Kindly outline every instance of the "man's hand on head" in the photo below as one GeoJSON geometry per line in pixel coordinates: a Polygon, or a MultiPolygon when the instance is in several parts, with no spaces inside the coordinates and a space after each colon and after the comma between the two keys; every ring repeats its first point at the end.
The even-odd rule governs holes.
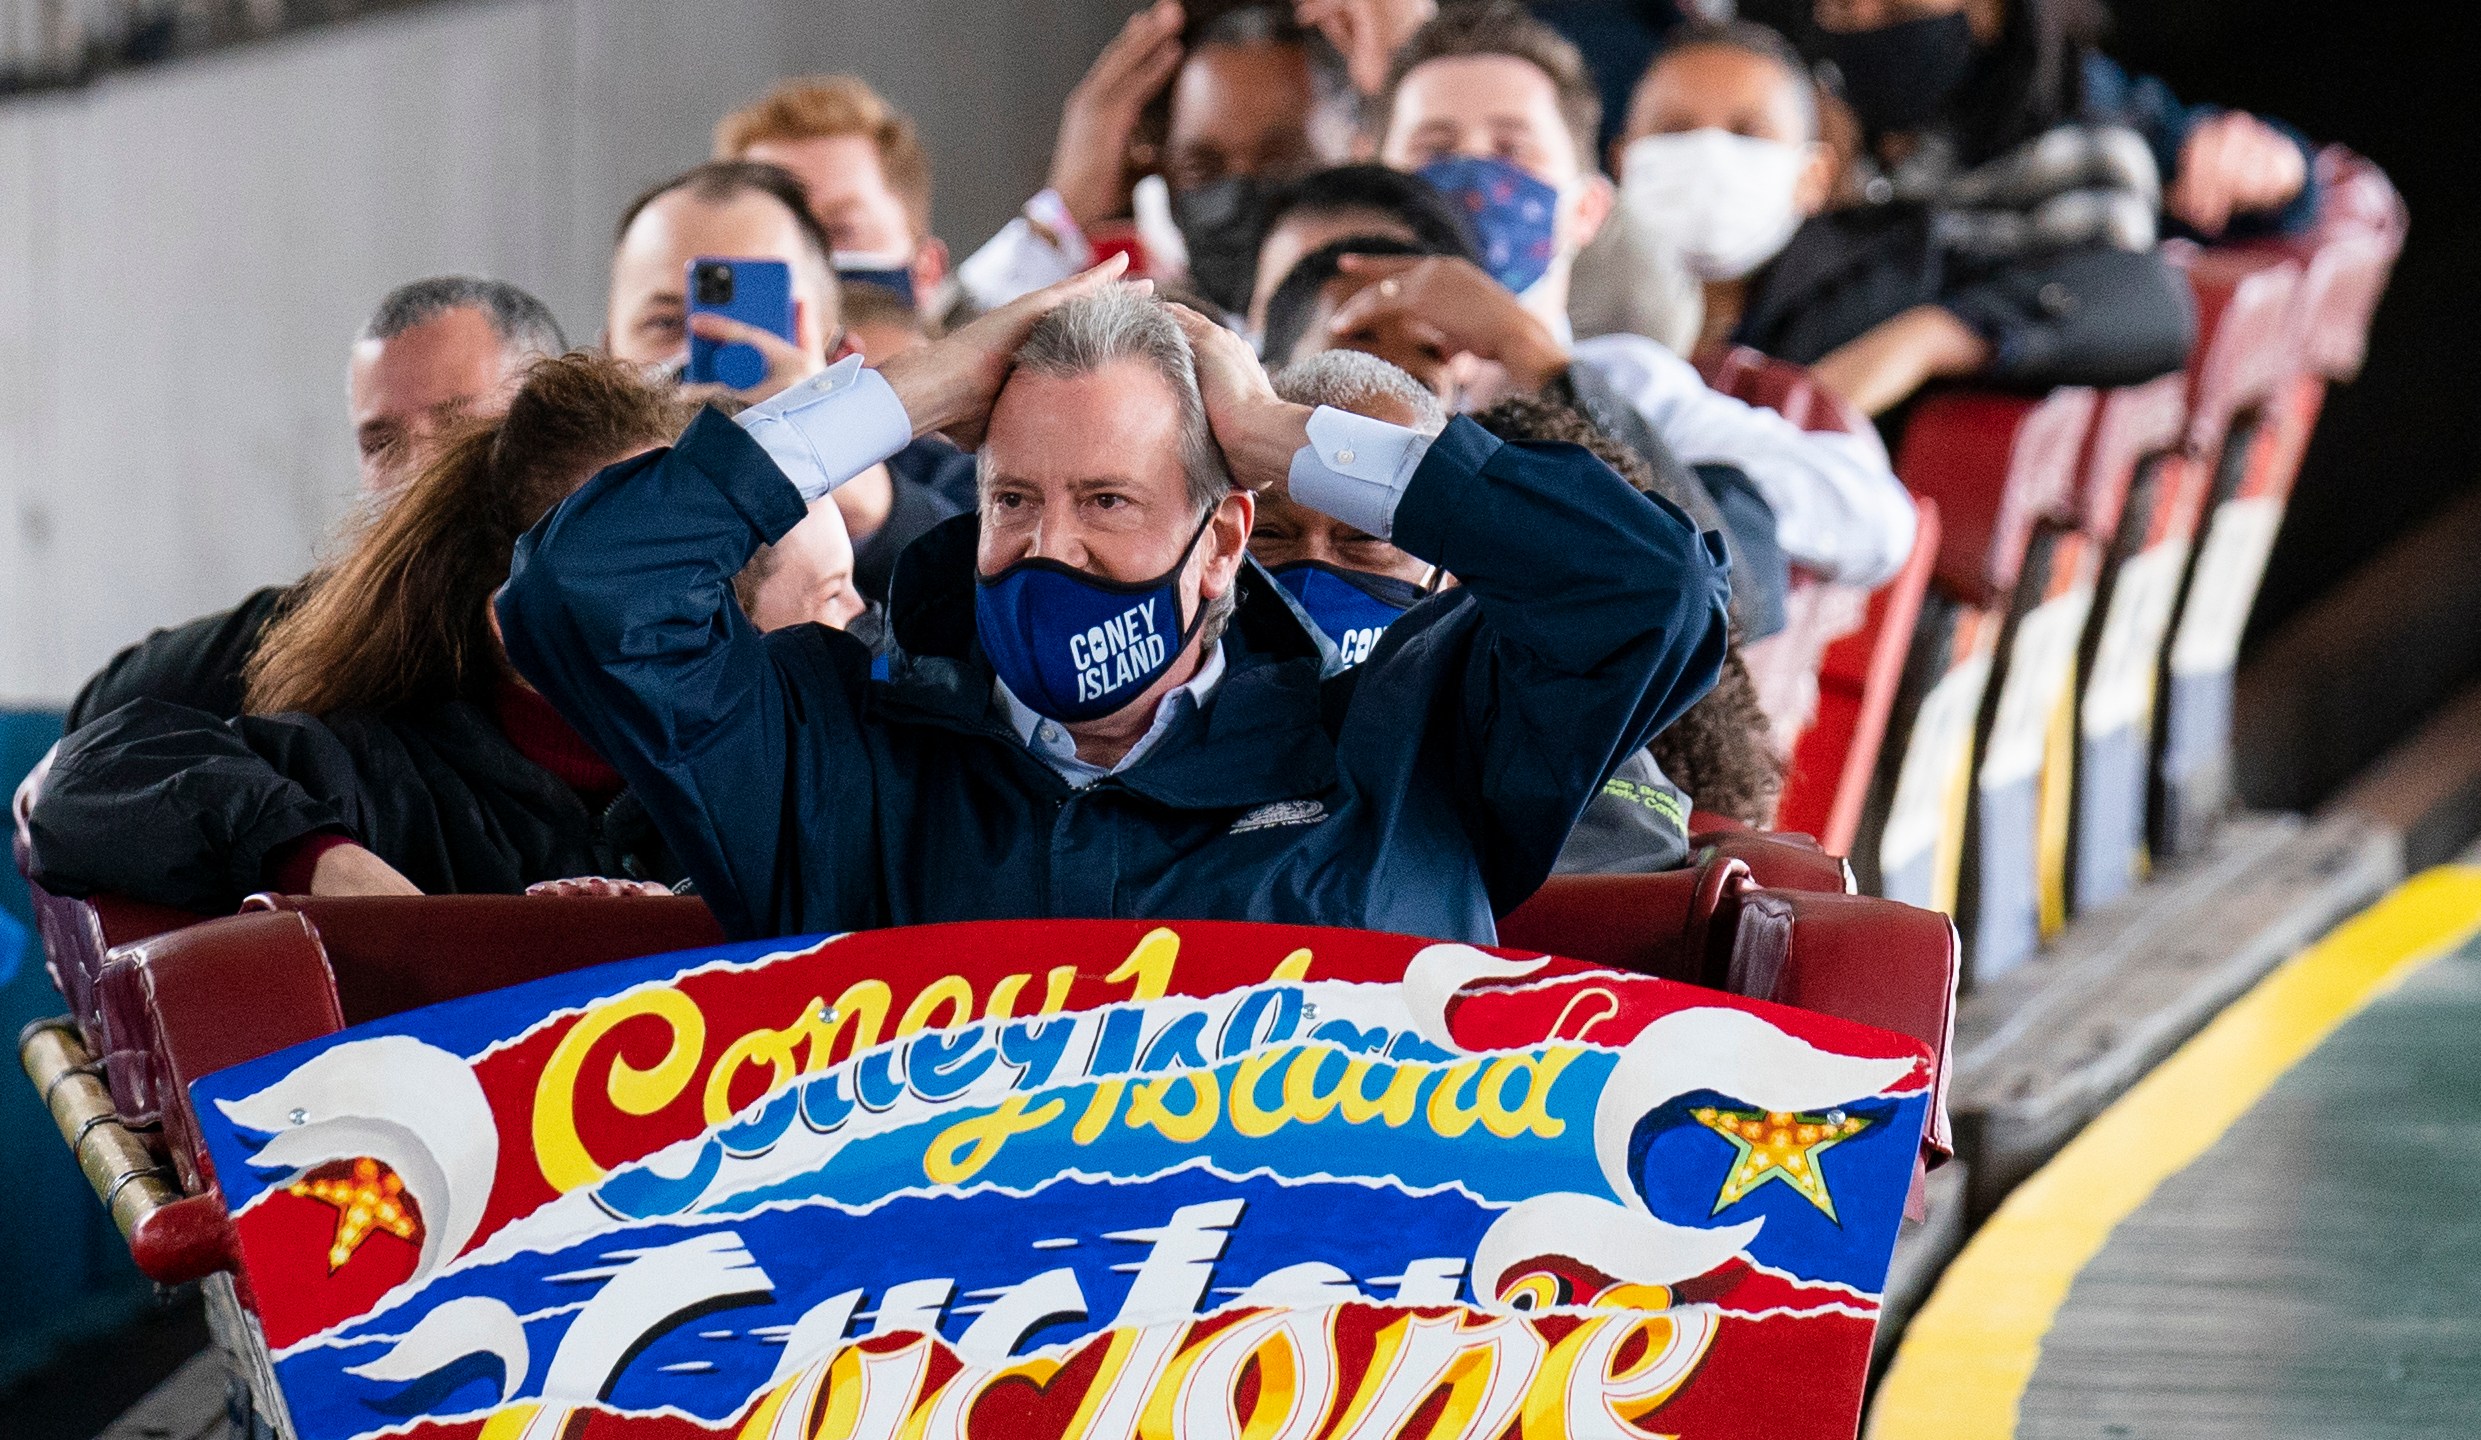
{"type": "MultiPolygon", "coordinates": [[[[1063,303],[1118,281],[1128,264],[1126,255],[1115,255],[1079,275],[1032,292],[973,321],[937,341],[893,355],[878,371],[903,405],[918,437],[938,430],[966,449],[978,444],[993,403],[1014,362],[1014,355],[1038,320],[1063,303]]],[[[1151,290],[1151,282],[1134,282],[1151,290]]]]}
{"type": "Polygon", "coordinates": [[[1184,56],[1179,37],[1186,17],[1176,0],[1159,0],[1131,17],[1067,97],[1047,183],[1079,226],[1087,228],[1122,213],[1130,198],[1129,154],[1140,115],[1176,72],[1184,56]]]}
{"type": "Polygon", "coordinates": [[[730,396],[751,405],[764,400],[826,368],[825,358],[765,329],[712,312],[695,312],[689,316],[688,326],[695,335],[723,344],[743,343],[759,351],[767,366],[765,378],[757,385],[740,391],[718,384],[684,386],[684,393],[701,398],[730,396]]]}
{"type": "Polygon", "coordinates": [[[1444,353],[1470,355],[1501,367],[1515,386],[1530,394],[1566,370],[1569,358],[1558,337],[1512,293],[1473,263],[1456,257],[1346,255],[1339,258],[1343,274],[1370,281],[1336,312],[1329,324],[1330,334],[1341,336],[1363,330],[1396,327],[1444,353]]]}
{"type": "Polygon", "coordinates": [[[1185,305],[1170,307],[1191,343],[1196,359],[1199,383],[1213,434],[1237,485],[1253,492],[1283,494],[1293,457],[1308,442],[1307,423],[1312,408],[1281,400],[1249,345],[1237,334],[1185,305]]]}

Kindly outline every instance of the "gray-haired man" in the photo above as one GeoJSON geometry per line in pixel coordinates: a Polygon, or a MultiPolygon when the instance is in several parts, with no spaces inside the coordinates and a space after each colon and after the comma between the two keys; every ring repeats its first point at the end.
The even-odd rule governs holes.
{"type": "Polygon", "coordinates": [[[984,918],[1187,916],[1349,926],[1483,942],[1547,874],[1577,815],[1618,764],[1710,687],[1725,652],[1725,570],[1719,543],[1576,448],[1504,445],[1463,418],[1436,434],[1279,398],[1243,340],[1193,314],[1111,283],[1118,261],[1010,305],[873,373],[848,360],[731,420],[704,414],[674,447],[605,470],[524,538],[499,610],[511,662],[624,773],[730,934],[752,936],[984,918]],[[983,432],[980,512],[932,530],[904,555],[890,606],[898,652],[880,679],[859,642],[813,626],[761,636],[722,598],[723,580],[804,515],[806,503],[926,431],[983,432]],[[1349,671],[1243,552],[1260,493],[1276,489],[1459,576],[1466,602],[1409,617],[1349,671]]]}
{"type": "MultiPolygon", "coordinates": [[[[348,415],[354,428],[364,492],[383,499],[416,474],[437,440],[460,420],[503,414],[527,367],[538,358],[565,352],[566,340],[548,308],[531,294],[504,282],[467,276],[441,276],[409,282],[386,294],[354,340],[347,366],[348,415]]],[[[263,587],[231,609],[158,631],[121,651],[81,688],[66,717],[71,731],[140,696],[185,705],[229,719],[242,712],[244,669],[268,623],[291,601],[297,585],[263,587]]]]}
{"type": "Polygon", "coordinates": [[[512,284],[469,276],[441,276],[401,285],[383,299],[355,340],[348,366],[348,401],[365,491],[378,496],[393,492],[417,470],[435,438],[463,418],[500,414],[533,360],[564,353],[567,343],[555,318],[542,302],[512,284]]]}

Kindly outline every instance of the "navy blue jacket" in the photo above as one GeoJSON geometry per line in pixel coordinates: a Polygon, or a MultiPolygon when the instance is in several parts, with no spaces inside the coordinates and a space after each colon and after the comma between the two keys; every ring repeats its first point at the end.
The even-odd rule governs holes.
{"type": "Polygon", "coordinates": [[[761,636],[731,601],[730,577],[805,515],[797,490],[737,425],[709,411],[671,448],[610,467],[523,537],[499,609],[511,661],[624,773],[729,933],[756,936],[991,918],[1082,917],[1217,918],[1361,927],[1480,943],[1547,875],[1573,823],[1608,775],[1712,686],[1726,649],[1727,566],[1720,543],[1574,446],[1503,443],[1463,418],[1451,423],[1412,477],[1395,516],[1395,542],[1463,582],[1399,620],[1367,662],[1340,675],[1278,586],[1250,565],[1225,643],[1229,668],[1217,690],[1130,769],[1074,791],[994,715],[993,673],[972,638],[975,517],[959,517],[921,539],[900,563],[891,611],[899,651],[883,681],[861,642],[812,625],[761,636]]]}

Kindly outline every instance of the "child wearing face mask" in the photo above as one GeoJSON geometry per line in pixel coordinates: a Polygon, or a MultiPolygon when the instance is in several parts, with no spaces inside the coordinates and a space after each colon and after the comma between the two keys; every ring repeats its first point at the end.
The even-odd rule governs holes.
{"type": "Polygon", "coordinates": [[[1821,382],[1872,415],[1893,409],[1931,380],[1971,376],[2023,387],[2134,383],[2179,367],[2194,338],[2187,288],[2154,252],[2153,165],[2140,139],[2125,129],[2074,126],[2053,131],[2004,165],[1953,177],[1943,188],[1827,213],[1836,162],[1821,138],[1819,97],[1797,52],[1771,29],[1737,22],[1684,27],[1638,86],[1615,158],[1625,207],[1635,223],[1662,238],[1703,282],[1706,311],[1701,343],[1740,343],[1814,368],[1821,382]]]}

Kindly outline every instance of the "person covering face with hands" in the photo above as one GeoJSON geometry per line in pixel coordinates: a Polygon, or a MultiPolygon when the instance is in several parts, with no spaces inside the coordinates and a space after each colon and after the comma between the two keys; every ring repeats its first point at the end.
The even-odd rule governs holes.
{"type": "MultiPolygon", "coordinates": [[[[1358,98],[1350,70],[1325,32],[1298,19],[1286,4],[1258,3],[1226,8],[1197,24],[1174,0],[1161,0],[1134,15],[1069,96],[1058,136],[1048,189],[959,269],[959,280],[975,303],[988,309],[1072,273],[1126,238],[1118,218],[1135,211],[1135,254],[1148,277],[1185,280],[1198,293],[1229,313],[1247,309],[1267,203],[1276,186],[1351,157],[1359,144],[1358,98]],[[1164,131],[1160,146],[1140,137],[1159,100],[1164,131]]],[[[1351,20],[1322,8],[1314,13],[1324,25],[1364,24],[1371,7],[1362,2],[1351,20]]]]}
{"type": "Polygon", "coordinates": [[[1019,301],[871,373],[846,361],[731,420],[706,413],[668,451],[610,468],[528,536],[500,608],[513,662],[632,777],[730,933],[759,935],[996,917],[1184,915],[1357,926],[1480,942],[1541,882],[1578,814],[1615,766],[1708,688],[1723,658],[1726,580],[1719,545],[1576,449],[1503,444],[1461,419],[1433,437],[1383,421],[1282,401],[1236,334],[1115,282],[1118,261],[1019,301]],[[900,568],[890,617],[899,650],[880,681],[860,644],[809,626],[763,638],[721,599],[721,581],[849,475],[931,428],[979,441],[983,504],[917,543],[900,568]],[[1243,551],[1261,494],[1276,491],[1459,576],[1468,603],[1401,622],[1368,661],[1349,671],[1243,551]]]}

